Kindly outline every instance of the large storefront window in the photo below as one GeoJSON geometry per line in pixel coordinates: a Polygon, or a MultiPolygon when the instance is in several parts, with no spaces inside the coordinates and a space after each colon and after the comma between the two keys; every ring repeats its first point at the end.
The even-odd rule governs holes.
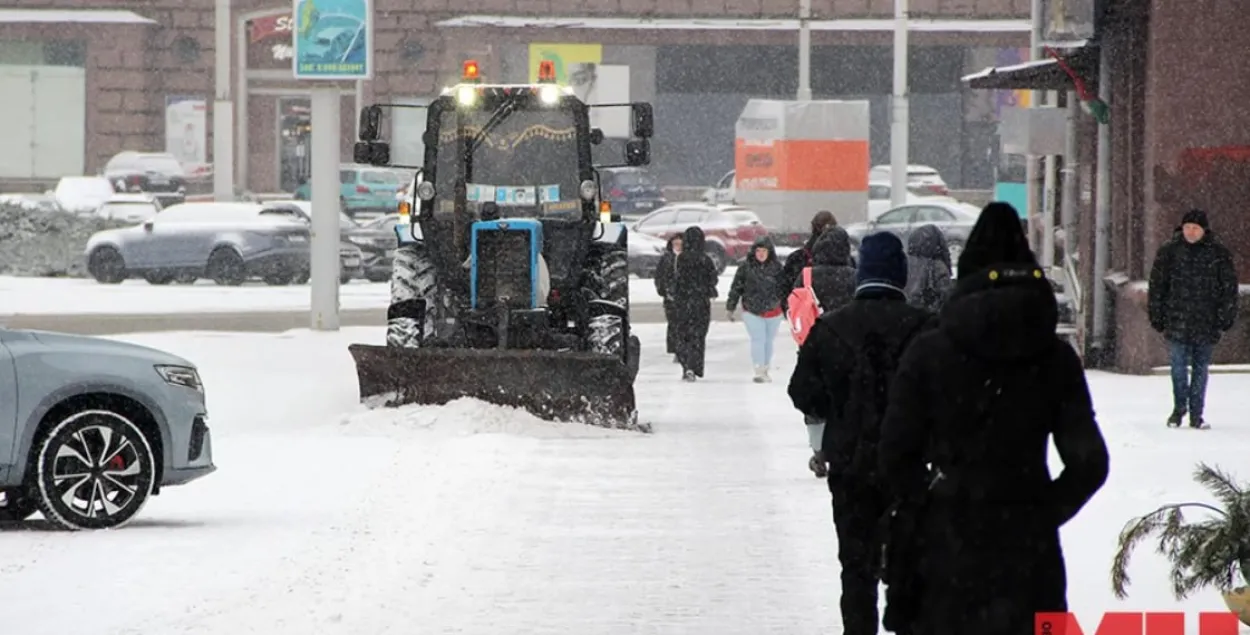
{"type": "Polygon", "coordinates": [[[84,42],[76,40],[30,40],[0,39],[0,65],[27,66],[46,66],[85,67],[85,57],[86,47],[84,42]]]}

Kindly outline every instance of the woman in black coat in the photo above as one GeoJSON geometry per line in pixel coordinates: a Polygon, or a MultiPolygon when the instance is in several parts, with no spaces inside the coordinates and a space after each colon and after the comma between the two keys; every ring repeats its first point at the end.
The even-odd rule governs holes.
{"type": "Polygon", "coordinates": [[[711,316],[711,300],[718,296],[719,275],[715,264],[706,252],[706,242],[704,232],[696,226],[685,229],[682,252],[675,259],[675,275],[669,295],[672,299],[676,330],[678,360],[682,367],[684,381],[693,381],[704,376],[704,362],[706,342],[711,316]]]}
{"type": "Polygon", "coordinates": [[[911,232],[907,244],[908,267],[908,280],[905,292],[911,305],[936,313],[940,310],[953,286],[950,251],[944,235],[936,225],[926,224],[911,232]]]}
{"type": "Polygon", "coordinates": [[[956,631],[966,635],[1032,635],[1036,612],[1066,612],[1066,572],[1059,531],[1104,484],[1108,471],[1108,451],[1096,422],[1082,364],[1074,350],[1056,336],[1057,308],[1053,291],[1029,249],[1013,207],[995,202],[985,208],[959,261],[960,280],[941,311],[938,328],[917,337],[904,353],[892,383],[878,447],[879,475],[898,497],[923,499],[918,539],[923,548],[917,633],[956,631]],[[1053,480],[1048,467],[1048,445],[1052,438],[1065,467],[1053,480]],[[925,587],[923,580],[940,581],[925,587]]]}
{"type": "Polygon", "coordinates": [[[674,291],[676,283],[676,257],[682,252],[683,236],[679,234],[668,239],[665,250],[657,266],[654,281],[657,294],[662,298],[666,324],[666,352],[674,356],[674,362],[678,361],[676,357],[677,349],[677,330],[675,324],[676,320],[671,295],[674,291]]]}

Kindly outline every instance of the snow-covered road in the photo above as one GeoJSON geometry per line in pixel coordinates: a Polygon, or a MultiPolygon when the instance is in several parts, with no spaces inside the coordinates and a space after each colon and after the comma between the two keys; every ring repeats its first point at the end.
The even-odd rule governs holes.
{"type": "MultiPolygon", "coordinates": [[[[356,402],[355,379],[346,343],[380,339],[379,329],[347,329],[337,334],[155,334],[120,338],[164,348],[199,362],[207,385],[219,472],[189,486],[169,489],[150,503],[133,524],[119,531],[88,534],[0,529],[0,633],[121,635],[244,634],[647,634],[798,635],[837,632],[838,570],[826,488],[806,471],[806,436],[783,391],[795,348],[782,333],[773,385],[750,384],[745,335],[737,324],[713,324],[706,382],[685,385],[663,349],[662,326],[639,327],[645,354],[638,389],[641,417],[655,424],[652,436],[543,422],[515,412],[466,401],[439,407],[365,412],[356,402]]],[[[1210,432],[1164,430],[1160,419],[1167,409],[1166,377],[1120,377],[1092,373],[1095,398],[1113,452],[1109,487],[1065,531],[1072,605],[1091,626],[1102,610],[1218,609],[1223,605],[1213,591],[1181,604],[1169,599],[1160,562],[1145,551],[1137,558],[1133,601],[1112,601],[1106,576],[1115,537],[1125,520],[1164,501],[1201,495],[1188,478],[1194,462],[1207,459],[1238,471],[1250,446],[1250,429],[1237,417],[1250,403],[1250,378],[1218,375],[1211,380],[1210,432]]]]}

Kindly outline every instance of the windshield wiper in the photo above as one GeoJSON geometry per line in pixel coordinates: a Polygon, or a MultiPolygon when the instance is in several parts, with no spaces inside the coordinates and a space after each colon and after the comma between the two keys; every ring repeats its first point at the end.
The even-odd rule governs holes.
{"type": "Polygon", "coordinates": [[[488,134],[501,124],[503,120],[515,111],[517,107],[517,103],[515,99],[509,99],[495,109],[490,119],[486,122],[478,133],[471,142],[468,151],[470,158],[474,154],[476,150],[485,140],[488,134]]]}

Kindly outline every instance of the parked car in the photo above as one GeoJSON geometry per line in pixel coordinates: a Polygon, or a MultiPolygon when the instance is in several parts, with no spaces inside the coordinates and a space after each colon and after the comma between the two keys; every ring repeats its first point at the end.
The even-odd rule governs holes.
{"type": "Polygon", "coordinates": [[[689,226],[700,226],[707,238],[707,250],[720,271],[724,270],[730,262],[738,262],[745,258],[758,238],[768,235],[768,231],[756,214],[748,208],[730,205],[713,205],[702,203],[677,203],[657,210],[636,223],[631,229],[636,233],[646,234],[666,242],[669,237],[682,233],[689,226]]]}
{"type": "Polygon", "coordinates": [[[732,204],[736,202],[736,170],[730,170],[720,178],[720,180],[712,187],[705,190],[702,196],[703,202],[711,204],[732,204]]]}
{"type": "MultiPolygon", "coordinates": [[[[874,181],[869,183],[868,220],[875,220],[891,208],[891,196],[892,184],[888,181],[874,181]]],[[[904,204],[918,204],[935,199],[952,201],[956,199],[937,194],[923,186],[910,185],[907,189],[904,204]]]]}
{"type": "Polygon", "coordinates": [[[46,193],[53,197],[61,208],[68,212],[80,215],[92,215],[102,205],[112,198],[117,192],[115,185],[106,178],[99,176],[69,176],[60,178],[55,189],[46,193]]]}
{"type": "Polygon", "coordinates": [[[187,175],[182,165],[172,154],[164,153],[123,151],[111,158],[104,167],[103,176],[111,181],[119,192],[148,193],[160,200],[164,207],[184,202],[186,198],[187,175]]]}
{"type": "Polygon", "coordinates": [[[880,231],[890,231],[906,243],[913,229],[930,224],[937,226],[945,237],[950,251],[952,266],[956,263],[981,210],[972,205],[955,201],[941,199],[906,205],[891,209],[874,221],[852,224],[845,227],[853,245],[857,248],[864,236],[880,231]]]}
{"type": "MultiPolygon", "coordinates": [[[[354,246],[360,253],[361,263],[358,269],[358,275],[372,282],[383,282],[390,280],[393,252],[398,246],[398,240],[394,232],[394,226],[398,221],[398,213],[379,217],[365,224],[359,224],[346,215],[341,213],[340,218],[341,237],[344,243],[354,246]]],[[[311,224],[311,201],[272,201],[266,204],[270,207],[288,206],[297,212],[303,221],[311,224]]],[[[346,262],[343,270],[347,269],[346,262]]]]}
{"type": "Polygon", "coordinates": [[[115,529],[135,518],[151,495],[160,495],[162,488],[186,484],[215,471],[203,384],[194,363],[159,350],[108,339],[0,328],[0,393],[6,395],[7,407],[0,414],[0,464],[9,468],[0,470],[0,521],[23,521],[39,510],[52,525],[71,530],[115,529]]]}
{"type": "Polygon", "coordinates": [[[10,205],[37,212],[50,213],[63,211],[54,196],[48,194],[28,193],[11,193],[7,194],[0,194],[0,205],[10,205]]]}
{"type": "Polygon", "coordinates": [[[254,203],[183,203],[163,210],[153,218],[135,226],[98,232],[89,239],[85,251],[88,272],[100,283],[117,284],[131,277],[142,277],[152,284],[162,285],[177,280],[185,282],[206,276],[221,285],[236,286],[255,276],[272,285],[288,284],[309,268],[309,229],[307,224],[291,218],[287,213],[265,214],[265,206],[254,203]]]}
{"type": "MultiPolygon", "coordinates": [[[[394,212],[396,205],[396,195],[401,185],[401,177],[393,170],[362,165],[346,164],[340,167],[340,192],[339,197],[341,210],[354,218],[358,212],[371,211],[385,213],[394,212]]],[[[293,194],[293,199],[306,201],[311,200],[311,184],[307,180],[298,186],[293,194]]]]}
{"type": "Polygon", "coordinates": [[[139,223],[150,219],[160,212],[163,207],[157,198],[149,194],[116,194],[97,209],[95,214],[104,219],[135,223],[139,223]]]}
{"type": "MultiPolygon", "coordinates": [[[[931,167],[923,165],[908,165],[907,170],[907,184],[927,189],[935,195],[945,196],[949,195],[949,188],[937,170],[931,167]]],[[[870,169],[869,177],[870,181],[891,182],[892,167],[888,165],[877,165],[870,169]]]]}
{"type": "Polygon", "coordinates": [[[600,169],[600,190],[602,198],[611,203],[613,213],[625,215],[648,213],[668,204],[657,181],[644,167],[619,167],[600,169]]]}

